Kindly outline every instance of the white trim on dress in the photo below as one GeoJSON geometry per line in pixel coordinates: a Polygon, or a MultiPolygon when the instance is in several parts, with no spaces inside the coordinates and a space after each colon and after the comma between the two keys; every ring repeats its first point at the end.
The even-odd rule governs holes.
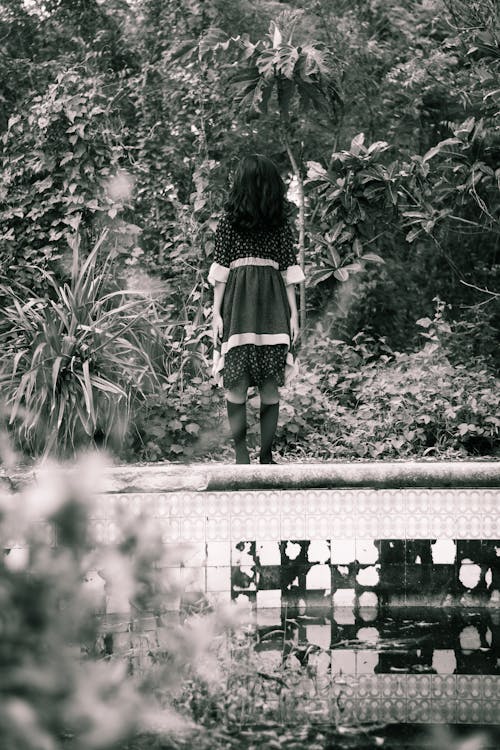
{"type": "Polygon", "coordinates": [[[298,265],[291,265],[286,270],[281,272],[285,285],[289,285],[299,283],[305,281],[305,276],[300,266],[298,265]]]}
{"type": "Polygon", "coordinates": [[[290,347],[290,338],[287,333],[265,334],[259,334],[251,332],[234,334],[226,341],[222,343],[221,350],[222,356],[234,347],[249,344],[254,344],[258,346],[284,344],[290,347]]]}
{"type": "Polygon", "coordinates": [[[230,264],[230,269],[246,266],[269,266],[275,268],[277,271],[279,268],[279,264],[275,260],[256,257],[243,257],[234,260],[230,264]]]}
{"type": "Polygon", "coordinates": [[[216,282],[226,283],[228,278],[230,269],[216,262],[213,262],[209,270],[208,278],[208,282],[214,287],[216,282]]]}

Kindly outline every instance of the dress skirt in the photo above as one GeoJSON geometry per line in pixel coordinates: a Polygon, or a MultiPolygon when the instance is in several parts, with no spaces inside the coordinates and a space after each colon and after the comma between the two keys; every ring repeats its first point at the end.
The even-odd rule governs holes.
{"type": "Polygon", "coordinates": [[[294,371],[294,362],[290,350],[290,309],[284,280],[279,270],[271,265],[255,265],[249,264],[231,268],[225,288],[221,311],[223,322],[223,337],[215,357],[214,377],[221,384],[221,374],[224,388],[230,389],[242,383],[252,386],[260,386],[269,379],[282,387],[294,371]]]}
{"type": "Polygon", "coordinates": [[[259,386],[270,380],[279,385],[287,384],[298,370],[291,351],[290,310],[286,286],[304,281],[304,275],[297,263],[292,233],[288,223],[275,227],[245,231],[235,227],[227,214],[219,222],[216,233],[214,259],[207,279],[214,287],[218,282],[225,284],[221,308],[223,327],[222,340],[215,343],[212,373],[217,384],[229,389],[242,384],[259,386]]]}

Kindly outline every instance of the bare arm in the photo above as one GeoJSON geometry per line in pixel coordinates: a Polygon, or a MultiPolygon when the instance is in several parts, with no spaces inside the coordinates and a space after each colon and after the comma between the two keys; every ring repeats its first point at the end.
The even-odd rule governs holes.
{"type": "Polygon", "coordinates": [[[223,323],[221,315],[221,308],[225,290],[226,283],[216,281],[214,288],[213,317],[212,325],[214,341],[216,342],[218,338],[222,338],[223,330],[223,323]]]}
{"type": "Polygon", "coordinates": [[[216,281],[214,289],[214,296],[213,311],[214,315],[218,314],[219,316],[221,313],[221,307],[225,289],[226,283],[216,281]]]}
{"type": "Polygon", "coordinates": [[[294,344],[297,340],[299,335],[299,330],[298,315],[296,299],[295,288],[294,284],[288,284],[286,287],[287,296],[290,307],[291,314],[290,321],[291,327],[292,341],[294,344]]]}

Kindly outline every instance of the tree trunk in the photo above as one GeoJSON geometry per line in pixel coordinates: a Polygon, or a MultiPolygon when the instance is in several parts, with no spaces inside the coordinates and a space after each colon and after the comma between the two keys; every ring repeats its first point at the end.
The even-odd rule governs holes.
{"type": "MultiPolygon", "coordinates": [[[[284,143],[294,175],[297,180],[299,207],[298,223],[299,233],[299,265],[304,272],[305,258],[305,199],[303,178],[285,131],[283,129],[283,137],[284,143]]],[[[305,283],[301,282],[299,289],[299,309],[300,327],[302,342],[305,343],[306,317],[305,283]]]]}

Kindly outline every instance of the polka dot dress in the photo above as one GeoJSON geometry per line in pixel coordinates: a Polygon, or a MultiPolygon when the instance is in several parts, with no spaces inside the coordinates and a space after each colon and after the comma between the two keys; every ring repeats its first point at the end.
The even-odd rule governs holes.
{"type": "Polygon", "coordinates": [[[225,215],[219,223],[216,234],[214,258],[208,277],[212,284],[219,282],[225,283],[221,312],[223,323],[223,336],[214,354],[214,377],[218,384],[230,389],[245,381],[247,385],[259,386],[269,380],[280,386],[286,382],[287,371],[292,371],[294,362],[291,351],[290,324],[290,309],[286,288],[290,284],[301,282],[304,276],[296,260],[292,232],[287,223],[277,228],[248,231],[236,229],[225,215]]]}

